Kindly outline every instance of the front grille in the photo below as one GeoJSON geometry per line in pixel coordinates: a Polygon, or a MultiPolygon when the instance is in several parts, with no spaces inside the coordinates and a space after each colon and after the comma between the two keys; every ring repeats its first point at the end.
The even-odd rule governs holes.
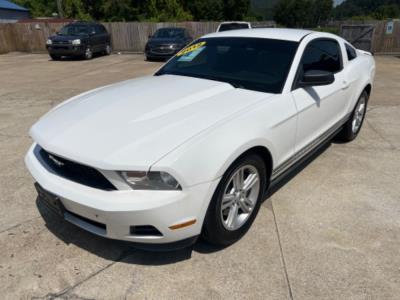
{"type": "Polygon", "coordinates": [[[94,188],[108,191],[117,190],[115,186],[101,173],[97,170],[91,167],[87,166],[62,158],[56,155],[52,154],[48,152],[44,149],[37,145],[34,150],[34,154],[44,167],[51,173],[80,184],[94,188]]]}
{"type": "Polygon", "coordinates": [[[71,43],[68,41],[53,41],[52,44],[55,45],[67,45],[71,43]]]}
{"type": "Polygon", "coordinates": [[[169,47],[169,45],[158,45],[160,46],[156,46],[151,49],[151,52],[159,54],[173,54],[175,50],[169,47]]]}

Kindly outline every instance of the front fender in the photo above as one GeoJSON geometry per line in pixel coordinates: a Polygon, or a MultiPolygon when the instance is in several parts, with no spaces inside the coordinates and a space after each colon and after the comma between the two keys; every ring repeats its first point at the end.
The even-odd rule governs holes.
{"type": "Polygon", "coordinates": [[[215,180],[221,177],[229,167],[238,157],[251,148],[260,146],[266,148],[271,155],[274,167],[293,154],[296,129],[296,109],[290,95],[281,95],[264,101],[250,110],[216,127],[206,131],[180,146],[152,165],[151,170],[170,172],[183,186],[190,186],[215,180]]]}

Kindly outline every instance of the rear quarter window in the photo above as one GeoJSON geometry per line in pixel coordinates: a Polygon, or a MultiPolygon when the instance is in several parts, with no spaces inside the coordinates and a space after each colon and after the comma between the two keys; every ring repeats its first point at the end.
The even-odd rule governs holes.
{"type": "Polygon", "coordinates": [[[353,60],[357,57],[357,53],[355,49],[353,49],[355,48],[349,45],[350,44],[345,44],[346,51],[347,55],[349,61],[353,60]]]}

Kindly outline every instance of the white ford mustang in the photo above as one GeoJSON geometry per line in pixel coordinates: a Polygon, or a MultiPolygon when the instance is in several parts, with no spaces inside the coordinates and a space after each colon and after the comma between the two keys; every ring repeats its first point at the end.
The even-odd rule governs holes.
{"type": "Polygon", "coordinates": [[[51,110],[34,125],[29,133],[35,141],[25,157],[26,165],[36,181],[39,199],[67,220],[91,232],[105,237],[155,245],[177,247],[192,243],[200,235],[213,244],[227,245],[236,241],[246,233],[256,216],[267,189],[282,178],[323,143],[335,136],[344,141],[352,141],[359,132],[363,122],[375,72],[375,63],[371,54],[355,49],[343,39],[331,34],[300,30],[276,29],[254,29],[229,31],[206,35],[181,51],[152,76],[130,80],[96,89],[72,98],[51,110]]]}

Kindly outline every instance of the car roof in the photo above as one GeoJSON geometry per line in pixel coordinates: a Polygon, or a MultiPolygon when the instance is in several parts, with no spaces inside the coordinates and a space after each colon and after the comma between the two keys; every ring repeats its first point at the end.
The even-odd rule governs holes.
{"type": "Polygon", "coordinates": [[[250,24],[250,22],[242,21],[223,21],[225,22],[221,22],[220,25],[227,24],[250,24]]]}
{"type": "Polygon", "coordinates": [[[273,28],[256,28],[252,29],[242,29],[226,31],[213,33],[203,36],[203,38],[226,37],[246,37],[261,38],[283,40],[300,42],[299,41],[303,38],[308,35],[315,32],[310,30],[295,29],[273,28]]]}
{"type": "Polygon", "coordinates": [[[70,25],[68,26],[73,25],[86,26],[97,25],[101,25],[100,23],[92,22],[79,21],[76,21],[72,22],[66,25],[70,25]]]}
{"type": "Polygon", "coordinates": [[[186,30],[186,28],[180,27],[161,27],[163,28],[158,28],[157,31],[160,30],[164,30],[162,29],[169,30],[186,30]]]}

